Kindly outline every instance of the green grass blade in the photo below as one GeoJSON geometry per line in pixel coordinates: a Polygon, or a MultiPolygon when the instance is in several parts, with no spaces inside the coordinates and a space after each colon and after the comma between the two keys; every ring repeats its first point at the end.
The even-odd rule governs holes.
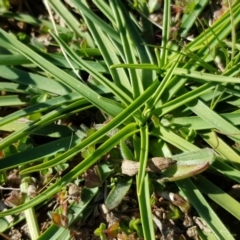
{"type": "MultiPolygon", "coordinates": [[[[118,1],[114,0],[111,4],[111,6],[113,10],[115,19],[116,19],[117,28],[119,32],[122,43],[122,47],[123,45],[125,60],[124,58],[125,63],[132,63],[137,62],[137,60],[135,54],[136,49],[130,44],[128,43],[132,41],[130,37],[129,30],[129,26],[127,23],[126,15],[128,15],[128,13],[124,14],[118,1]]],[[[128,72],[129,72],[130,80],[132,86],[132,90],[133,98],[134,99],[140,95],[143,91],[143,86],[141,81],[140,83],[140,74],[138,70],[133,69],[129,69],[128,72]]]]}
{"type": "Polygon", "coordinates": [[[100,73],[96,72],[94,68],[93,68],[89,65],[81,58],[68,47],[67,44],[56,35],[53,32],[52,34],[57,41],[58,41],[60,45],[62,45],[67,54],[77,63],[86,71],[99,81],[102,84],[108,88],[114,95],[118,97],[120,101],[127,105],[132,101],[130,97],[120,88],[106,78],[102,75],[100,73]]]}
{"type": "Polygon", "coordinates": [[[195,1],[195,0],[188,3],[186,3],[190,5],[193,4],[194,6],[192,10],[192,8],[187,10],[184,14],[182,18],[180,29],[180,36],[183,37],[188,33],[190,29],[198,19],[198,18],[200,14],[204,9],[207,4],[208,4],[209,0],[199,0],[195,1]]]}
{"type": "MultiPolygon", "coordinates": [[[[64,116],[67,116],[66,112],[70,111],[70,114],[74,114],[71,110],[77,108],[75,107],[79,107],[80,108],[76,110],[78,111],[76,112],[81,111],[80,105],[81,99],[80,102],[71,103],[70,105],[63,105],[60,107],[43,116],[39,119],[36,121],[32,122],[24,128],[23,128],[18,131],[13,133],[2,140],[1,143],[0,149],[3,149],[9,145],[15,142],[21,138],[30,134],[36,130],[41,128],[55,121],[64,116]]],[[[83,109],[84,111],[84,106],[83,109]]]]}
{"type": "MultiPolygon", "coordinates": [[[[126,57],[129,57],[129,59],[125,60],[125,63],[136,63],[131,61],[131,56],[126,54],[131,54],[136,54],[138,62],[143,63],[149,63],[154,64],[153,58],[151,53],[149,49],[146,45],[142,37],[141,38],[142,33],[138,31],[137,27],[133,23],[128,12],[127,12],[122,4],[120,0],[114,0],[114,5],[112,2],[112,8],[116,15],[115,17],[118,22],[119,26],[119,30],[121,34],[121,37],[125,51],[126,57]],[[135,44],[128,44],[133,42],[135,44]],[[127,52],[131,50],[133,52],[127,52]],[[123,28],[120,27],[123,26],[123,28]]],[[[141,93],[141,88],[146,89],[155,80],[156,76],[155,72],[149,71],[139,71],[140,79],[132,79],[133,83],[138,82],[139,86],[135,86],[141,93]]],[[[133,60],[134,56],[132,55],[133,60]]]]}
{"type": "MultiPolygon", "coordinates": [[[[43,112],[48,112],[53,109],[58,107],[64,103],[68,103],[69,104],[74,101],[79,101],[82,97],[77,93],[72,93],[52,99],[51,99],[44,102],[33,105],[12,113],[0,119],[0,126],[2,126],[17,119],[27,116],[31,114],[43,112]]],[[[84,100],[86,104],[87,102],[87,101],[82,99],[83,102],[84,100]]]]}
{"type": "Polygon", "coordinates": [[[205,221],[214,233],[218,239],[227,239],[232,240],[234,239],[232,235],[218,217],[207,202],[198,189],[192,182],[190,179],[183,179],[185,180],[177,181],[176,183],[177,185],[188,199],[197,211],[199,214],[205,221]]]}
{"type": "Polygon", "coordinates": [[[62,155],[51,160],[38,166],[29,168],[23,172],[41,171],[40,170],[48,168],[51,166],[56,165],[69,159],[74,156],[82,149],[90,145],[95,143],[105,135],[106,133],[115,128],[132,116],[140,107],[144,105],[146,101],[150,98],[156,87],[159,83],[156,80],[144,93],[124,110],[116,117],[113,119],[104,127],[92,135],[90,136],[84,141],[75,147],[64,153],[62,155]]]}
{"type": "Polygon", "coordinates": [[[210,74],[197,71],[193,71],[188,69],[177,68],[173,70],[175,75],[179,75],[183,77],[187,77],[201,80],[206,81],[216,82],[225,83],[233,83],[235,84],[240,83],[240,79],[236,77],[226,76],[210,74]]]}
{"type": "Polygon", "coordinates": [[[149,187],[149,180],[148,175],[147,173],[144,177],[143,186],[142,185],[142,190],[138,189],[137,190],[140,194],[138,197],[140,211],[141,217],[141,221],[143,229],[144,239],[155,239],[154,224],[153,226],[152,213],[150,199],[151,199],[149,187]]]}
{"type": "MultiPolygon", "coordinates": [[[[188,44],[188,46],[189,50],[194,51],[195,51],[202,48],[204,44],[207,44],[202,51],[202,53],[211,49],[217,44],[225,37],[229,34],[231,30],[229,27],[231,25],[231,21],[230,12],[228,11],[220,17],[214,24],[213,26],[205,31],[201,34],[192,42],[188,44]],[[218,36],[218,39],[215,37],[218,36]]],[[[234,25],[238,24],[240,20],[240,3],[236,0],[234,4],[232,7],[232,13],[234,17],[234,25]]]]}
{"type": "Polygon", "coordinates": [[[18,93],[25,94],[29,93],[28,91],[28,87],[20,84],[11,83],[7,82],[1,82],[0,91],[4,91],[10,93],[18,93]]]}
{"type": "Polygon", "coordinates": [[[197,175],[197,180],[194,180],[194,183],[201,192],[205,194],[223,208],[234,216],[239,220],[240,220],[240,210],[239,212],[240,207],[240,203],[233,198],[225,192],[219,188],[210,181],[208,180],[204,177],[200,175],[198,177],[197,175]]]}
{"type": "Polygon", "coordinates": [[[146,126],[140,127],[140,136],[141,140],[140,153],[140,158],[139,160],[140,164],[138,173],[137,177],[137,181],[138,195],[141,195],[141,193],[145,176],[146,174],[146,170],[148,158],[149,140],[149,138],[148,125],[144,125],[146,126]]]}
{"type": "Polygon", "coordinates": [[[0,96],[0,107],[15,106],[24,106],[29,104],[29,100],[26,98],[21,98],[17,95],[9,95],[5,96],[0,96]]]}
{"type": "Polygon", "coordinates": [[[2,73],[2,77],[8,80],[10,80],[20,84],[28,86],[28,91],[35,90],[41,90],[45,92],[49,92],[51,94],[64,95],[71,92],[73,90],[67,86],[66,86],[60,82],[54,81],[40,75],[33,73],[31,73],[17,69],[18,68],[4,66],[0,66],[0,70],[2,73]]]}
{"type": "MultiPolygon", "coordinates": [[[[40,233],[37,219],[36,215],[35,210],[34,208],[29,208],[25,210],[24,213],[27,225],[28,225],[29,229],[29,234],[31,238],[32,239],[36,239],[39,237],[40,233]]],[[[24,196],[25,194],[25,199],[24,204],[27,205],[29,200],[30,200],[30,196],[27,195],[28,191],[29,183],[27,182],[27,178],[24,178],[24,176],[22,176],[22,181],[20,185],[21,192],[24,196]]]]}
{"type": "Polygon", "coordinates": [[[211,83],[207,83],[193,90],[179,96],[174,99],[167,102],[160,107],[157,106],[161,104],[159,104],[155,107],[157,107],[153,112],[153,114],[162,116],[185,104],[195,100],[198,97],[212,90],[214,87],[211,83]]]}
{"type": "MultiPolygon", "coordinates": [[[[95,14],[86,6],[81,1],[75,0],[71,0],[72,3],[72,5],[73,3],[77,10],[78,8],[80,12],[88,18],[94,23],[102,29],[106,34],[107,35],[111,38],[115,40],[116,42],[121,43],[120,38],[118,32],[113,29],[109,24],[105,22],[99,17],[95,14]]],[[[51,0],[51,2],[55,2],[55,0],[51,0]]]]}
{"type": "Polygon", "coordinates": [[[227,159],[226,162],[228,162],[233,165],[238,169],[239,169],[238,164],[240,164],[240,156],[234,151],[233,147],[228,144],[214,132],[212,131],[210,132],[206,132],[202,134],[201,135],[201,136],[215,151],[219,153],[220,156],[222,156],[227,159]]]}
{"type": "Polygon", "coordinates": [[[66,7],[61,1],[57,1],[47,0],[56,12],[58,13],[68,26],[69,28],[73,30],[75,34],[81,38],[82,38],[86,39],[88,46],[93,47],[94,47],[94,43],[91,37],[87,31],[82,31],[80,30],[79,21],[76,20],[76,19],[66,7]]]}
{"type": "MultiPolygon", "coordinates": [[[[85,20],[87,24],[89,29],[94,37],[95,41],[98,46],[98,48],[101,52],[106,64],[108,67],[114,64],[116,64],[120,63],[120,61],[118,57],[115,52],[116,52],[116,50],[112,43],[107,37],[105,33],[101,31],[102,30],[89,20],[86,18],[85,20]]],[[[126,72],[122,69],[114,69],[110,68],[109,71],[111,73],[114,83],[120,88],[126,92],[127,92],[129,96],[131,93],[131,88],[128,77],[127,78],[126,72]]]]}
{"type": "Polygon", "coordinates": [[[60,189],[66,186],[66,184],[74,180],[75,178],[83,173],[100,159],[101,157],[118,144],[121,139],[127,138],[132,135],[138,131],[136,124],[130,124],[124,128],[117,133],[112,137],[100,146],[94,153],[84,160],[69,172],[65,175],[58,181],[52,185],[40,195],[39,195],[28,202],[28,205],[21,205],[19,206],[0,213],[0,217],[2,217],[13,214],[18,213],[25,210],[26,209],[32,207],[49,198],[53,196],[58,192],[60,191],[60,189]]]}
{"type": "Polygon", "coordinates": [[[167,62],[168,53],[167,46],[169,40],[170,30],[171,16],[170,11],[171,7],[171,2],[170,0],[166,0],[165,2],[164,0],[164,5],[163,20],[162,37],[161,47],[160,58],[160,68],[164,66],[167,62]]]}
{"type": "Polygon", "coordinates": [[[100,9],[104,16],[108,18],[111,22],[114,27],[115,23],[114,25],[115,21],[115,20],[112,13],[111,9],[107,3],[103,1],[93,0],[92,2],[100,9]]]}
{"type": "Polygon", "coordinates": [[[0,163],[1,170],[5,170],[13,168],[23,164],[28,164],[49,157],[56,155],[58,153],[64,152],[69,150],[69,147],[74,147],[81,142],[82,139],[75,135],[73,136],[65,137],[61,139],[53,141],[49,143],[44,144],[28,150],[17,153],[17,155],[12,155],[4,158],[0,163]]]}
{"type": "Polygon", "coordinates": [[[150,135],[152,135],[162,139],[168,143],[169,143],[174,146],[183,151],[183,152],[190,151],[198,150],[199,148],[186,140],[175,133],[169,129],[166,128],[162,126],[158,128],[153,128],[151,132],[150,130],[150,135]]]}
{"type": "MultiPolygon", "coordinates": [[[[173,123],[174,124],[182,126],[184,126],[197,130],[204,130],[214,128],[214,125],[211,125],[211,123],[204,121],[204,119],[197,116],[191,116],[187,117],[180,117],[174,118],[173,123]]],[[[220,116],[229,122],[234,125],[240,125],[240,113],[234,112],[232,113],[228,113],[220,114],[220,116]]]]}
{"type": "Polygon", "coordinates": [[[230,138],[239,143],[240,143],[239,130],[239,129],[234,126],[221,117],[220,115],[213,111],[201,101],[199,99],[196,104],[193,106],[192,107],[190,103],[189,105],[190,109],[197,115],[212,125],[221,132],[230,137],[228,138],[230,138]]]}
{"type": "Polygon", "coordinates": [[[235,168],[230,166],[226,163],[225,159],[223,159],[219,157],[217,157],[217,161],[214,162],[212,166],[213,166],[216,171],[229,178],[239,183],[240,183],[240,171],[239,171],[235,168]]]}
{"type": "MultiPolygon", "coordinates": [[[[51,138],[56,138],[68,136],[72,133],[73,129],[70,128],[72,127],[62,125],[58,125],[53,123],[54,124],[50,124],[38,130],[34,130],[33,134],[35,135],[53,137],[51,138]]],[[[27,126],[29,127],[32,121],[30,121],[26,119],[21,119],[14,121],[5,125],[0,127],[0,130],[8,132],[19,131],[27,126]]],[[[0,119],[1,121],[1,117],[0,119]]]]}
{"type": "Polygon", "coordinates": [[[0,36],[2,39],[0,45],[3,45],[8,48],[14,49],[14,50],[19,52],[28,58],[38,66],[44,70],[45,71],[50,73],[69,87],[73,89],[79,93],[96,106],[97,106],[105,112],[109,114],[110,116],[114,116],[115,113],[108,111],[110,110],[108,104],[105,102],[100,100],[98,94],[85,85],[81,83],[81,82],[54,65],[51,62],[47,61],[42,57],[23,44],[16,40],[13,36],[8,34],[4,31],[0,29],[0,36]]]}

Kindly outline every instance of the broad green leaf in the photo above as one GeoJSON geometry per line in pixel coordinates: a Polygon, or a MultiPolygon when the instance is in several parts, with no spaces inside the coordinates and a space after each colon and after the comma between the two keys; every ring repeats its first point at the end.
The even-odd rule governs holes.
{"type": "Polygon", "coordinates": [[[122,201],[124,197],[125,197],[131,186],[132,182],[132,178],[121,178],[123,179],[119,179],[118,182],[117,182],[109,193],[105,201],[105,204],[108,210],[112,210],[118,206],[122,201]]]}
{"type": "Polygon", "coordinates": [[[177,181],[186,178],[188,178],[200,173],[208,168],[213,162],[215,158],[215,154],[213,150],[209,149],[206,148],[201,150],[192,152],[184,153],[178,155],[172,156],[172,159],[177,161],[177,163],[176,164],[169,167],[162,172],[162,181],[177,181]]]}

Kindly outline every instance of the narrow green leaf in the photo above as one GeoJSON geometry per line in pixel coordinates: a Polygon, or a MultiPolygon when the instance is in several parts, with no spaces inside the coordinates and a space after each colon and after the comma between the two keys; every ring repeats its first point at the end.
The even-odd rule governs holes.
{"type": "MultiPolygon", "coordinates": [[[[106,34],[117,42],[120,43],[120,38],[118,32],[113,29],[109,24],[103,21],[100,17],[93,13],[93,11],[86,6],[80,1],[75,0],[71,0],[71,1],[78,10],[79,8],[79,12],[80,11],[94,23],[100,27],[106,34]]],[[[56,2],[54,1],[56,0],[51,0],[52,3],[56,2]]]]}
{"type": "Polygon", "coordinates": [[[151,70],[160,71],[160,68],[158,66],[151,64],[146,63],[134,64],[127,63],[125,64],[117,64],[111,65],[110,69],[111,68],[123,68],[136,69],[140,69],[151,70]]]}
{"type": "MultiPolygon", "coordinates": [[[[100,28],[96,26],[96,25],[86,18],[85,20],[88,26],[88,27],[92,34],[98,47],[98,48],[101,52],[106,64],[108,67],[114,64],[116,64],[120,63],[120,61],[116,53],[116,50],[112,43],[108,38],[104,32],[102,32],[100,28]]],[[[131,88],[130,83],[128,77],[126,73],[123,69],[112,69],[110,68],[109,70],[112,76],[114,83],[120,88],[130,95],[131,93],[131,88]]]]}
{"type": "MultiPolygon", "coordinates": [[[[81,58],[74,52],[73,52],[63,40],[53,33],[51,33],[54,37],[59,43],[61,45],[62,45],[67,54],[78,64],[85,70],[88,72],[102,84],[108,88],[114,95],[118,97],[120,101],[127,105],[132,101],[131,99],[121,88],[117,87],[117,86],[102,75],[100,73],[96,72],[94,68],[93,68],[89,65],[81,58]]],[[[90,96],[92,97],[92,92],[90,96]]]]}
{"type": "Polygon", "coordinates": [[[32,148],[25,151],[19,152],[18,154],[9,156],[4,158],[0,161],[0,166],[1,170],[5,170],[19,166],[23,164],[26,164],[31,163],[35,161],[43,159],[46,157],[50,157],[55,155],[58,153],[68,151],[69,147],[73,147],[77,145],[81,140],[82,139],[75,135],[63,138],[32,148]]]}
{"type": "Polygon", "coordinates": [[[87,41],[88,46],[93,47],[94,47],[94,43],[91,37],[87,31],[81,31],[80,29],[79,22],[66,7],[61,1],[57,1],[47,0],[54,9],[61,17],[63,19],[70,29],[72,29],[75,33],[75,34],[81,38],[85,38],[87,41]]]}
{"type": "MultiPolygon", "coordinates": [[[[67,105],[65,104],[58,108],[46,114],[36,121],[32,122],[31,122],[23,128],[18,131],[13,133],[2,140],[1,143],[0,149],[4,149],[6,147],[10,144],[15,142],[21,138],[30,134],[35,131],[40,129],[47,125],[48,125],[53,122],[64,116],[66,117],[67,116],[69,111],[70,111],[70,115],[74,113],[75,108],[80,106],[78,101],[67,105]]],[[[80,108],[75,111],[77,112],[82,109],[80,108]]]]}
{"type": "Polygon", "coordinates": [[[165,0],[164,3],[163,21],[162,34],[161,50],[160,55],[160,67],[165,67],[163,66],[167,63],[168,53],[167,45],[169,41],[170,30],[171,18],[170,9],[171,11],[171,1],[169,0],[165,0]]]}
{"type": "Polygon", "coordinates": [[[200,0],[196,1],[193,1],[186,3],[186,8],[187,6],[192,4],[194,7],[190,9],[186,9],[184,14],[182,18],[180,29],[180,33],[181,37],[183,37],[188,33],[190,29],[198,19],[198,18],[200,14],[204,9],[204,7],[208,4],[209,0],[200,0]]]}
{"type": "Polygon", "coordinates": [[[19,96],[15,95],[9,95],[5,96],[0,96],[0,107],[15,106],[24,106],[29,104],[30,103],[27,101],[30,101],[26,99],[28,98],[20,98],[19,96]]]}
{"type": "Polygon", "coordinates": [[[137,176],[137,181],[138,195],[141,195],[142,188],[144,183],[144,179],[146,174],[146,169],[148,160],[149,138],[148,125],[147,125],[140,127],[141,144],[140,151],[140,157],[139,161],[140,163],[139,170],[137,176]]]}
{"type": "Polygon", "coordinates": [[[28,169],[29,172],[34,171],[39,171],[43,169],[48,168],[51,166],[56,165],[69,159],[74,156],[82,149],[90,145],[91,144],[93,144],[103,137],[106,133],[115,128],[132,116],[141,106],[145,104],[146,101],[150,98],[152,94],[155,90],[156,86],[158,86],[158,81],[156,81],[152,83],[152,84],[144,93],[124,110],[116,117],[104,127],[89,137],[84,141],[80,144],[75,147],[64,153],[60,156],[52,160],[45,164],[41,164],[40,166],[32,167],[28,169]]]}
{"type": "Polygon", "coordinates": [[[230,123],[224,119],[218,114],[212,110],[201,101],[199,99],[196,104],[193,106],[190,104],[188,104],[188,105],[194,113],[212,125],[221,132],[228,136],[235,141],[240,143],[240,137],[238,136],[239,132],[239,129],[235,127],[230,123]]]}
{"type": "Polygon", "coordinates": [[[240,83],[240,79],[236,77],[227,76],[210,74],[209,73],[205,73],[197,71],[190,70],[188,69],[187,69],[178,68],[174,69],[174,74],[179,75],[185,77],[194,78],[202,80],[205,82],[206,81],[226,83],[240,83]]]}
{"type": "Polygon", "coordinates": [[[220,220],[216,214],[202,195],[198,189],[192,182],[190,179],[185,179],[183,180],[177,181],[176,183],[181,190],[200,215],[208,225],[214,233],[218,239],[227,239],[232,240],[234,239],[232,235],[225,226],[220,220]]]}
{"type": "Polygon", "coordinates": [[[66,186],[66,184],[74,180],[75,178],[83,173],[94,164],[105,154],[115,146],[119,143],[120,139],[122,139],[127,138],[137,132],[136,124],[130,124],[124,128],[100,146],[92,155],[85,159],[79,164],[69,172],[65,175],[58,181],[52,185],[40,195],[39,195],[28,202],[28,205],[21,205],[19,206],[0,213],[0,218],[9,215],[18,213],[30,207],[32,207],[47,199],[51,197],[58,192],[62,188],[66,186]]]}
{"type": "MultiPolygon", "coordinates": [[[[16,51],[21,53],[45,71],[50,73],[69,87],[73,89],[79,93],[96,106],[97,106],[105,112],[109,114],[110,116],[114,116],[114,113],[110,113],[108,104],[104,103],[99,100],[99,95],[94,91],[81,82],[54,65],[50,62],[46,60],[26,46],[17,40],[16,40],[14,36],[6,33],[6,32],[1,29],[0,30],[0,36],[2,40],[0,44],[0,45],[4,45],[6,48],[10,48],[15,50],[16,51]]],[[[94,68],[93,71],[94,73],[94,68]]]]}
{"type": "MultiPolygon", "coordinates": [[[[127,21],[129,16],[129,14],[128,13],[124,11],[124,9],[119,1],[115,0],[114,0],[110,2],[110,5],[113,11],[117,26],[118,32],[119,32],[124,52],[125,59],[125,63],[132,63],[137,62],[137,60],[135,52],[136,50],[134,45],[130,44],[128,44],[132,41],[130,31],[129,33],[131,26],[131,21],[127,21]]],[[[143,86],[141,81],[140,80],[140,72],[134,69],[129,69],[128,72],[130,77],[130,81],[132,88],[133,99],[136,99],[143,91],[143,86]]]]}
{"type": "MultiPolygon", "coordinates": [[[[214,128],[214,125],[211,125],[211,123],[204,121],[204,119],[197,116],[190,116],[188,117],[178,117],[173,119],[173,124],[175,124],[181,126],[186,126],[189,128],[191,128],[197,130],[203,130],[210,129],[214,128]]],[[[240,113],[234,112],[232,113],[228,113],[220,114],[220,116],[228,121],[234,125],[240,125],[240,113]]]]}
{"type": "MultiPolygon", "coordinates": [[[[48,100],[46,102],[38,103],[32,106],[26,107],[26,108],[12,113],[0,119],[0,126],[2,126],[17,119],[27,116],[31,114],[37,113],[45,111],[48,112],[53,109],[58,107],[64,103],[70,104],[73,101],[77,101],[81,99],[82,97],[77,93],[73,93],[58,97],[48,100]]],[[[82,100],[86,103],[88,102],[86,100],[82,100]]]]}
{"type": "Polygon", "coordinates": [[[55,81],[53,80],[34,73],[23,71],[13,67],[1,66],[0,67],[0,71],[2,72],[2,76],[1,77],[15,82],[23,85],[27,85],[28,87],[29,93],[32,89],[32,91],[40,89],[41,90],[52,93],[60,95],[64,95],[71,92],[71,88],[64,85],[60,82],[55,81]]]}
{"type": "MultiPolygon", "coordinates": [[[[150,200],[151,199],[149,187],[149,180],[148,175],[147,173],[144,177],[143,185],[141,190],[139,189],[136,190],[141,194],[138,197],[140,212],[141,216],[141,220],[143,229],[144,239],[155,239],[154,224],[153,226],[152,212],[150,200]]],[[[138,184],[137,187],[139,186],[138,184]]]]}
{"type": "Polygon", "coordinates": [[[226,210],[239,220],[240,220],[240,210],[239,212],[240,207],[240,203],[233,198],[225,192],[204,177],[200,175],[198,176],[197,176],[196,180],[193,180],[195,185],[196,185],[201,192],[205,194],[215,202],[226,210]]]}
{"type": "Polygon", "coordinates": [[[203,85],[191,91],[181,94],[180,96],[163,104],[159,107],[157,106],[161,105],[159,104],[155,107],[157,107],[152,113],[152,114],[157,115],[163,116],[164,115],[183,105],[195,100],[197,97],[201,96],[210,91],[215,87],[210,83],[208,83],[203,85]]]}
{"type": "Polygon", "coordinates": [[[120,151],[123,158],[123,159],[134,160],[134,156],[133,154],[127,145],[122,139],[120,142],[120,151]]]}

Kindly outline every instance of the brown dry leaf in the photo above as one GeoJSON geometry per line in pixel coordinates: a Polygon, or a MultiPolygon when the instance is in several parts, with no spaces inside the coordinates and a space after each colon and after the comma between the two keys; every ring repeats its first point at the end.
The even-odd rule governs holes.
{"type": "Polygon", "coordinates": [[[19,170],[15,169],[14,169],[10,171],[7,177],[7,179],[6,184],[12,187],[19,187],[20,183],[21,179],[20,181],[19,170]]]}
{"type": "MultiPolygon", "coordinates": [[[[169,158],[159,157],[149,158],[148,161],[146,171],[151,172],[158,172],[169,167],[170,166],[174,165],[176,162],[176,161],[169,158]]],[[[122,173],[129,176],[133,176],[137,174],[139,169],[140,163],[135,161],[125,159],[125,160],[122,161],[122,167],[121,165],[122,173]]]]}
{"type": "Polygon", "coordinates": [[[121,170],[122,168],[122,173],[129,176],[133,176],[137,174],[139,167],[140,163],[135,161],[129,160],[123,160],[122,163],[121,170]]]}
{"type": "Polygon", "coordinates": [[[172,158],[159,157],[156,157],[148,159],[147,170],[148,171],[154,172],[158,172],[167,168],[175,164],[176,164],[177,161],[170,159],[172,158]]]}
{"type": "Polygon", "coordinates": [[[102,183],[100,178],[97,172],[97,168],[99,167],[96,166],[92,169],[88,169],[82,176],[82,177],[85,181],[85,186],[88,188],[93,188],[102,186],[102,183]]]}
{"type": "Polygon", "coordinates": [[[81,199],[81,191],[82,191],[81,187],[77,186],[76,184],[70,183],[68,185],[68,194],[69,198],[70,198],[77,202],[78,204],[81,199]]]}
{"type": "Polygon", "coordinates": [[[52,221],[54,224],[60,227],[62,227],[66,228],[68,224],[68,220],[69,221],[67,216],[63,214],[58,214],[60,213],[53,212],[51,215],[52,221]]]}
{"type": "Polygon", "coordinates": [[[9,194],[9,198],[8,196],[4,201],[4,202],[8,207],[12,207],[19,206],[22,202],[22,195],[20,191],[14,190],[9,194]]]}

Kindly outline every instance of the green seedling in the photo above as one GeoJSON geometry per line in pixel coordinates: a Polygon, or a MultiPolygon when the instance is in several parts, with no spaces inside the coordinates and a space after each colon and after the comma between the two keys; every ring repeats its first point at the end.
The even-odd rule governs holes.
{"type": "Polygon", "coordinates": [[[111,176],[110,180],[110,184],[106,186],[109,188],[113,188],[118,181],[118,178],[112,178],[111,176]]]}
{"type": "Polygon", "coordinates": [[[181,214],[180,210],[175,206],[171,204],[169,204],[169,206],[171,210],[167,215],[168,220],[169,219],[176,220],[180,218],[181,214]]]}
{"type": "MultiPolygon", "coordinates": [[[[137,233],[137,236],[141,238],[143,237],[143,231],[141,221],[138,217],[137,219],[131,219],[130,221],[126,219],[121,219],[120,224],[120,226],[122,233],[127,234],[128,236],[133,234],[136,233],[137,233]]],[[[124,237],[123,239],[125,239],[124,237]]]]}
{"type": "Polygon", "coordinates": [[[106,228],[106,224],[102,223],[100,225],[94,232],[95,235],[100,237],[101,240],[107,240],[107,237],[105,233],[106,228]]]}
{"type": "Polygon", "coordinates": [[[136,231],[138,236],[139,237],[141,237],[139,238],[143,237],[143,231],[141,223],[141,220],[139,219],[134,219],[132,220],[131,220],[129,224],[129,228],[133,231],[136,231]]]}

